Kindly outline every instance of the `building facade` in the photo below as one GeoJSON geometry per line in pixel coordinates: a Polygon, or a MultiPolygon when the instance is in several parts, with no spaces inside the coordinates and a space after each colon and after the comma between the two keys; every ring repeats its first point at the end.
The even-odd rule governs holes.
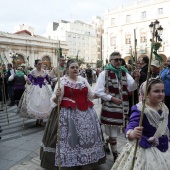
{"type": "Polygon", "coordinates": [[[75,57],[83,59],[86,64],[91,64],[96,63],[97,57],[98,59],[97,46],[97,38],[96,29],[90,24],[85,23],[81,21],[67,22],[69,21],[67,21],[62,20],[57,23],[56,22],[50,23],[48,24],[47,29],[45,36],[49,38],[57,40],[65,41],[67,42],[69,51],[68,52],[68,56],[66,57],[75,57]]]}
{"type": "Polygon", "coordinates": [[[135,50],[134,44],[135,40],[135,36],[134,32],[136,32],[137,46],[137,56],[139,57],[143,55],[146,55],[150,56],[151,46],[151,41],[152,35],[149,28],[150,23],[155,21],[157,19],[160,23],[163,28],[163,33],[161,36],[162,42],[162,46],[157,53],[162,56],[165,61],[167,57],[170,53],[170,35],[168,32],[170,28],[170,0],[136,0],[134,2],[117,7],[107,10],[104,17],[104,32],[103,36],[104,46],[104,59],[108,58],[110,54],[114,51],[120,51],[123,58],[128,59],[132,56],[131,55],[135,50]]]}
{"type": "MultiPolygon", "coordinates": [[[[8,33],[0,32],[0,54],[2,59],[5,64],[9,63],[13,63],[15,68],[16,67],[20,65],[20,64],[25,63],[25,64],[33,67],[34,65],[34,61],[37,59],[41,59],[44,65],[45,65],[49,68],[57,65],[57,55],[56,51],[59,46],[59,41],[55,40],[47,39],[47,38],[36,35],[35,35],[27,30],[21,30],[13,34],[12,33],[8,33]]],[[[67,55],[68,50],[66,42],[61,41],[60,44],[62,51],[63,55],[67,55]]]]}
{"type": "Polygon", "coordinates": [[[102,50],[103,52],[102,46],[103,48],[102,40],[102,36],[104,32],[103,28],[104,24],[104,20],[100,17],[99,16],[95,16],[92,18],[92,22],[93,28],[95,28],[97,36],[97,60],[103,60],[103,55],[102,50]]]}

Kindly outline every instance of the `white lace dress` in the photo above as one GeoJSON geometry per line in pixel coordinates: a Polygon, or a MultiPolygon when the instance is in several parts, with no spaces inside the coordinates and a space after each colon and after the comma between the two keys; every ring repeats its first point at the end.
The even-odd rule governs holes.
{"type": "Polygon", "coordinates": [[[50,88],[45,82],[45,80],[49,81],[48,76],[44,71],[44,74],[40,75],[37,76],[35,70],[33,70],[30,75],[29,78],[32,83],[32,84],[27,86],[27,88],[24,93],[20,101],[19,106],[19,112],[21,117],[31,118],[36,119],[46,119],[48,118],[50,114],[52,109],[51,105],[50,100],[52,93],[51,89],[50,88]]]}

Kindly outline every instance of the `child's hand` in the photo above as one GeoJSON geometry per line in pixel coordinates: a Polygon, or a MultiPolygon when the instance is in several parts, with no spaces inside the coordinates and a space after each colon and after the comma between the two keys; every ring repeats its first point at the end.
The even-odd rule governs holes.
{"type": "Polygon", "coordinates": [[[135,127],[134,130],[131,131],[128,135],[128,139],[132,140],[135,139],[140,139],[142,137],[143,127],[135,127]]]}
{"type": "Polygon", "coordinates": [[[142,136],[143,131],[143,127],[135,127],[135,128],[131,133],[132,137],[135,139],[140,139],[142,136]]]}

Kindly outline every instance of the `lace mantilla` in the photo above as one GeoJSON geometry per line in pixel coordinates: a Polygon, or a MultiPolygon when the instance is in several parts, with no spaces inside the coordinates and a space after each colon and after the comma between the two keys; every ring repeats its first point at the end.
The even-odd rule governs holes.
{"type": "MultiPolygon", "coordinates": [[[[168,119],[169,111],[165,104],[161,103],[162,105],[162,112],[161,116],[158,112],[147,105],[145,105],[145,107],[144,112],[150,124],[157,129],[154,136],[158,138],[161,137],[161,136],[166,134],[168,137],[169,139],[169,130],[167,126],[168,124],[168,119]]],[[[137,108],[140,112],[142,109],[142,102],[141,102],[137,104],[137,108]]]]}
{"type": "Polygon", "coordinates": [[[56,148],[46,147],[45,147],[44,143],[41,143],[41,147],[42,147],[44,152],[50,152],[55,153],[56,152],[56,148]]]}
{"type": "Polygon", "coordinates": [[[37,72],[36,69],[33,70],[29,73],[35,78],[40,77],[44,77],[42,78],[46,77],[47,73],[46,74],[44,70],[42,70],[40,71],[44,74],[40,75],[37,75],[36,72],[37,72]]]}

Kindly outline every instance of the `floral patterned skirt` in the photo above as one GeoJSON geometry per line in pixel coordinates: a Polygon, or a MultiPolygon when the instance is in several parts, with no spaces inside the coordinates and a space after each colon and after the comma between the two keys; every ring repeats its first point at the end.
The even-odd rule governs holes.
{"type": "MultiPolygon", "coordinates": [[[[155,147],[153,147],[145,149],[139,146],[137,151],[135,163],[134,168],[133,170],[154,170],[159,169],[166,170],[170,170],[170,160],[169,162],[170,154],[170,150],[169,148],[166,152],[162,152],[155,147]]],[[[135,147],[134,143],[127,143],[116,161],[113,166],[111,170],[131,170],[132,168],[133,155],[134,153],[135,147]]]]}
{"type": "MultiPolygon", "coordinates": [[[[70,108],[61,108],[60,113],[60,160],[61,158],[60,165],[62,170],[69,169],[74,170],[74,169],[78,170],[83,169],[89,170],[95,168],[100,164],[105,162],[104,142],[98,118],[96,113],[93,108],[89,108],[87,111],[73,110],[70,108]]],[[[43,141],[41,151],[41,166],[45,168],[49,168],[54,169],[58,167],[58,153],[57,132],[57,118],[51,120],[51,117],[56,117],[57,110],[53,110],[47,123],[46,129],[44,134],[43,141]],[[50,155],[53,160],[54,165],[47,165],[47,160],[50,155]],[[51,140],[48,137],[50,132],[50,136],[51,140]],[[56,123],[52,125],[52,121],[56,123]],[[55,127],[55,133],[53,132],[55,127]],[[53,143],[49,142],[52,141],[53,139],[53,143]],[[55,143],[55,149],[54,146],[54,141],[55,143]],[[55,111],[55,116],[54,114],[55,111]]]]}

